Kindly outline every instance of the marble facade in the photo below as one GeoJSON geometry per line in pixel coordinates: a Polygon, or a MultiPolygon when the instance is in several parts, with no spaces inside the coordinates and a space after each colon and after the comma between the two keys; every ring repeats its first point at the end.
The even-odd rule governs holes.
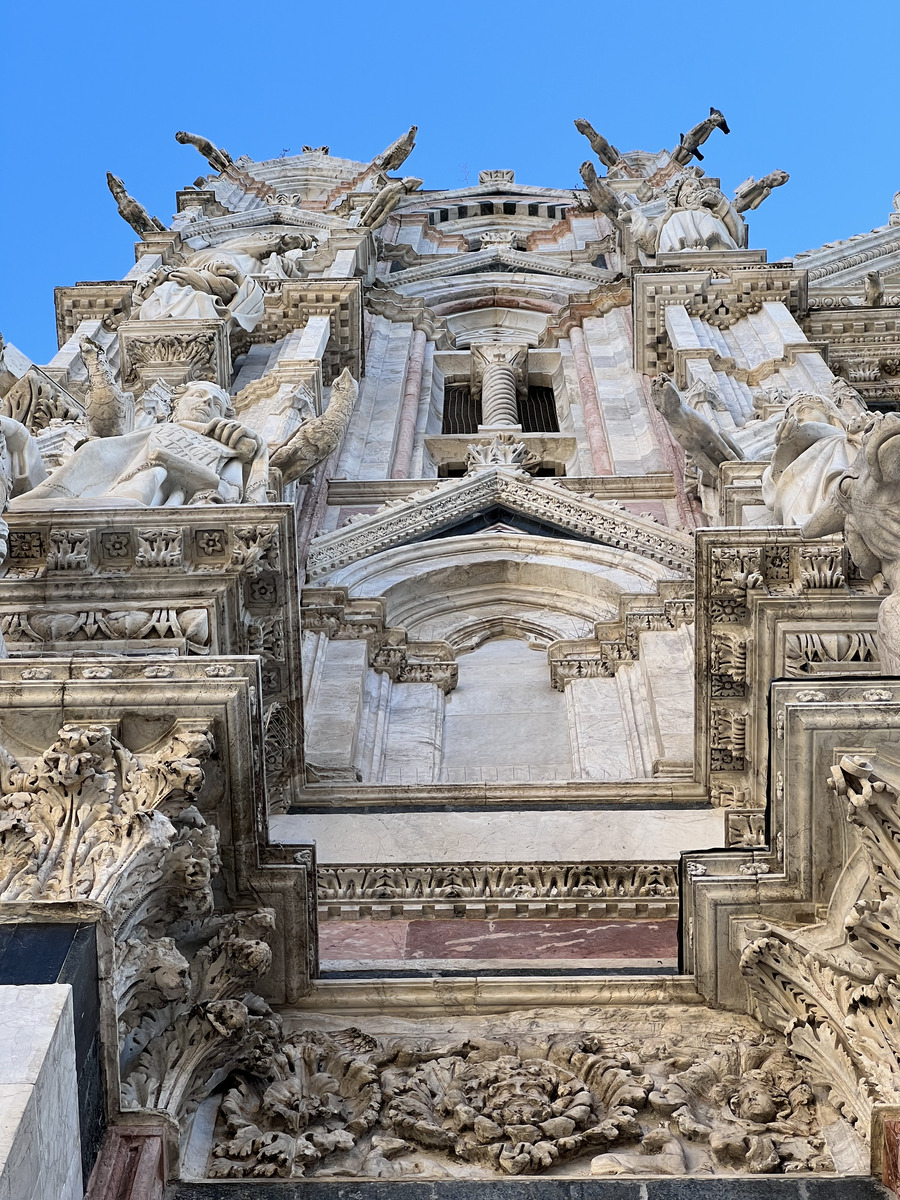
{"type": "MultiPolygon", "coordinates": [[[[109,190],[139,239],[123,279],[57,288],[58,353],[44,365],[0,341],[0,925],[86,924],[95,930],[99,1060],[108,1126],[98,1155],[78,1123],[83,1064],[83,1012],[59,984],[38,986],[33,1005],[64,995],[33,1036],[56,1030],[24,1075],[0,1008],[0,1088],[9,1087],[0,1196],[120,1198],[284,1196],[294,1179],[313,1195],[348,1185],[387,1195],[412,1180],[460,1198],[479,1188],[578,1186],[580,1196],[677,1196],[677,1177],[711,1197],[776,1184],[784,1196],[881,1195],[900,1178],[900,941],[897,936],[899,763],[894,501],[900,212],[884,228],[773,264],[749,243],[748,218],[788,176],[777,170],[727,195],[699,163],[729,126],[715,108],[671,150],[621,152],[579,119],[592,151],[577,191],[519,183],[511,169],[482,170],[477,184],[441,191],[398,171],[415,147],[415,126],[367,163],[342,159],[323,147],[260,163],[179,131],[212,169],[180,192],[171,222],[152,217],[112,174],[109,190]],[[28,1183],[8,1183],[40,1150],[42,1096],[53,1099],[56,1142],[28,1183]]],[[[6,985],[0,951],[0,1004],[26,1003],[29,984],[6,985]]]]}

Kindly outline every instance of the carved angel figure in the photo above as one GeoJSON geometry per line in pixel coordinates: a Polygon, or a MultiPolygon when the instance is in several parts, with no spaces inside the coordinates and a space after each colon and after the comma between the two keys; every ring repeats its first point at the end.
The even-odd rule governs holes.
{"type": "MultiPolygon", "coordinates": [[[[186,385],[178,396],[172,420],[119,435],[92,439],[80,444],[71,458],[40,483],[32,470],[13,506],[18,509],[81,505],[93,507],[155,507],[187,504],[265,502],[268,468],[268,450],[257,434],[234,420],[229,395],[212,383],[197,381],[186,385]]],[[[22,446],[20,462],[27,468],[37,451],[30,433],[16,422],[2,418],[4,430],[8,423],[22,446]]]]}

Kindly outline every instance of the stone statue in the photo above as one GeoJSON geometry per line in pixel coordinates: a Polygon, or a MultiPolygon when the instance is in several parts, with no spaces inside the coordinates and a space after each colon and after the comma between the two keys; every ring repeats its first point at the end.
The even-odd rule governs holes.
{"type": "Polygon", "coordinates": [[[268,450],[257,434],[233,419],[233,408],[226,392],[212,383],[196,381],[184,386],[178,393],[172,420],[123,434],[91,439],[81,444],[66,462],[40,483],[31,470],[23,477],[20,469],[32,463],[36,447],[27,429],[2,417],[0,423],[10,446],[12,433],[19,445],[21,494],[11,502],[15,509],[94,507],[155,507],[188,504],[265,502],[268,471],[268,450]]]}
{"type": "Polygon", "coordinates": [[[346,367],[333,383],[328,407],[322,415],[306,423],[271,454],[271,465],[279,469],[285,484],[306,477],[314,468],[338,448],[349,423],[358,396],[358,385],[346,367]]]}
{"type": "Polygon", "coordinates": [[[655,407],[665,419],[675,439],[684,451],[687,458],[698,470],[702,485],[714,486],[719,467],[723,461],[743,460],[743,453],[734,441],[723,431],[717,431],[703,416],[686,405],[681,395],[667,374],[662,373],[654,378],[651,387],[651,397],[655,407]]]}
{"type": "Polygon", "coordinates": [[[687,165],[693,156],[700,162],[705,157],[699,151],[699,146],[705,142],[716,128],[720,128],[727,136],[730,132],[723,113],[711,106],[709,117],[704,120],[694,127],[686,134],[680,134],[680,143],[672,155],[672,160],[681,165],[687,165]]]}
{"type": "Polygon", "coordinates": [[[222,318],[230,323],[235,322],[248,332],[255,328],[264,312],[264,294],[259,285],[226,257],[212,257],[202,265],[183,265],[175,267],[160,267],[137,282],[136,297],[140,301],[139,320],[222,318]]]}
{"type": "Polygon", "coordinates": [[[138,235],[143,238],[146,233],[165,232],[166,228],[157,218],[151,217],[145,208],[126,191],[122,180],[107,170],[106,176],[109,189],[116,201],[119,213],[138,235]]]}
{"type": "Polygon", "coordinates": [[[198,250],[187,259],[187,266],[201,269],[214,261],[230,262],[246,276],[260,274],[280,278],[300,278],[305,275],[298,262],[305,251],[317,248],[318,242],[315,236],[304,231],[292,230],[288,232],[251,231],[240,237],[231,238],[226,242],[198,250]]]}
{"type": "Polygon", "coordinates": [[[608,168],[614,167],[621,158],[620,152],[592,127],[588,121],[582,118],[574,119],[575,128],[587,138],[592,148],[602,164],[608,168]]]}
{"type": "Polygon", "coordinates": [[[174,138],[180,143],[193,145],[215,171],[221,173],[234,163],[231,156],[223,149],[217,147],[209,140],[201,136],[192,134],[185,131],[177,131],[174,138]]]}
{"type": "Polygon", "coordinates": [[[696,168],[685,172],[675,180],[669,188],[666,211],[658,225],[657,253],[695,249],[723,250],[740,248],[744,242],[744,227],[734,208],[722,192],[699,175],[700,169],[696,168]]]}
{"type": "Polygon", "coordinates": [[[108,437],[131,432],[134,426],[135,410],[133,394],[119,388],[102,348],[87,336],[80,338],[81,355],[88,374],[88,391],[85,403],[85,413],[88,434],[93,437],[108,437]]]}
{"type": "Polygon", "coordinates": [[[408,131],[394,142],[384,151],[373,160],[373,166],[377,166],[384,174],[397,169],[407,160],[414,147],[417,130],[417,125],[411,125],[408,131]]]}
{"type": "Polygon", "coordinates": [[[884,299],[884,289],[882,277],[880,271],[876,269],[866,273],[864,287],[864,305],[871,307],[878,307],[882,306],[884,299]]]}
{"type": "Polygon", "coordinates": [[[402,179],[391,179],[379,190],[360,215],[359,225],[375,230],[384,224],[390,214],[405,196],[422,186],[423,180],[415,177],[406,177],[402,179]]]}
{"type": "Polygon", "coordinates": [[[804,537],[815,538],[843,531],[850,555],[864,577],[871,578],[880,571],[892,592],[881,604],[878,616],[878,639],[883,673],[900,675],[900,413],[872,414],[870,428],[863,434],[860,446],[852,463],[835,481],[819,507],[810,515],[800,529],[804,537]]]}
{"type": "Polygon", "coordinates": [[[787,406],[776,430],[774,454],[762,477],[762,493],[765,504],[772,511],[776,525],[802,525],[830,499],[834,486],[853,460],[859,443],[858,434],[866,418],[845,416],[830,399],[811,393],[797,393],[787,406]]]}
{"type": "Polygon", "coordinates": [[[581,165],[580,173],[591,198],[597,209],[615,223],[618,219],[622,206],[614,192],[598,176],[592,163],[588,160],[581,165]]]}
{"type": "Polygon", "coordinates": [[[733,203],[734,210],[738,213],[757,209],[761,204],[771,193],[774,188],[782,186],[791,178],[788,173],[782,170],[776,170],[757,180],[751,177],[744,181],[735,191],[733,203]]]}

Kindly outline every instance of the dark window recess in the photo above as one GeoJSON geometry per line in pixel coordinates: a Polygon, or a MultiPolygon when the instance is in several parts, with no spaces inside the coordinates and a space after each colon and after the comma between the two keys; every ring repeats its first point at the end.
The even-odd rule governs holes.
{"type": "Polygon", "coordinates": [[[548,218],[556,218],[556,206],[552,205],[548,205],[546,212],[548,218]]]}
{"type": "Polygon", "coordinates": [[[529,203],[528,206],[528,216],[539,216],[539,205],[536,203],[529,203]]]}
{"type": "Polygon", "coordinates": [[[519,422],[526,433],[546,432],[555,433],[559,431],[553,388],[541,385],[529,385],[527,399],[518,399],[519,422]]]}
{"type": "Polygon", "coordinates": [[[449,209],[445,208],[441,208],[439,214],[439,219],[441,223],[448,221],[449,217],[449,209]]]}
{"type": "Polygon", "coordinates": [[[460,220],[468,216],[468,205],[459,205],[457,211],[457,215],[460,220]]]}
{"type": "Polygon", "coordinates": [[[430,211],[428,214],[428,223],[433,226],[435,223],[435,219],[434,212],[430,211]]]}
{"type": "Polygon", "coordinates": [[[515,215],[517,210],[517,204],[514,202],[503,202],[503,213],[506,215],[515,215]]]}
{"type": "Polygon", "coordinates": [[[482,419],[481,400],[473,398],[469,383],[458,383],[445,385],[442,434],[475,434],[482,419]]]}
{"type": "Polygon", "coordinates": [[[605,254],[598,254],[593,261],[592,264],[595,268],[607,269],[607,262],[605,254]]]}
{"type": "Polygon", "coordinates": [[[390,273],[392,274],[401,271],[405,269],[404,265],[400,260],[396,260],[391,263],[390,273]]]}
{"type": "Polygon", "coordinates": [[[490,202],[480,202],[480,211],[481,215],[494,215],[494,205],[490,202]]]}

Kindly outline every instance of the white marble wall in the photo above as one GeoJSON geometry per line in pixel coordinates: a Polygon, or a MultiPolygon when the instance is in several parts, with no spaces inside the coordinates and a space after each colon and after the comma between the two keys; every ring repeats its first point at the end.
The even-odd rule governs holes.
{"type": "Polygon", "coordinates": [[[0,986],[0,1200],[80,1200],[83,1196],[71,986],[53,985],[0,986]]]}
{"type": "Polygon", "coordinates": [[[578,809],[429,812],[294,814],[270,817],[271,840],[288,844],[316,841],[318,861],[325,864],[364,863],[542,862],[607,860],[626,861],[672,861],[680,852],[724,845],[724,810],[709,809],[640,810],[627,808],[587,811],[578,809]]]}
{"type": "Polygon", "coordinates": [[[441,774],[442,781],[462,783],[501,780],[529,782],[572,778],[572,764],[564,696],[551,688],[545,650],[532,650],[526,641],[515,638],[494,638],[470,653],[458,655],[459,683],[446,699],[441,774]]]}

